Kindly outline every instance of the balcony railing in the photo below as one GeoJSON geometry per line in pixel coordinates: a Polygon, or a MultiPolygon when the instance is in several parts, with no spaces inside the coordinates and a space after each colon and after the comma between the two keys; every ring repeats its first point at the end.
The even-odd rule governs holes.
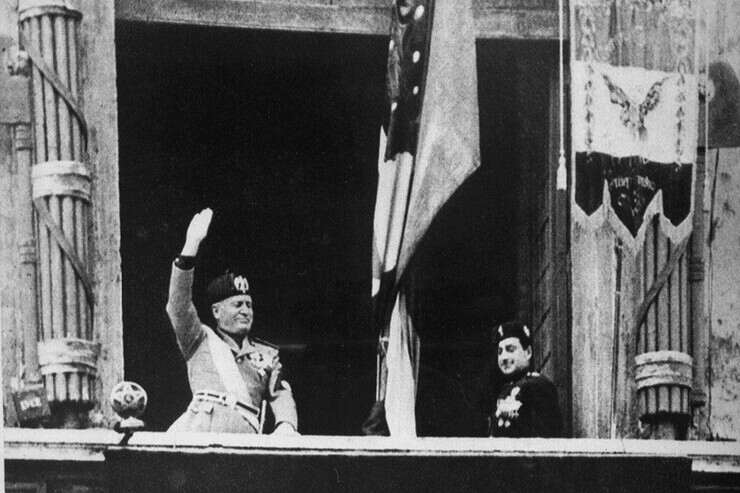
{"type": "Polygon", "coordinates": [[[54,491],[58,488],[76,486],[108,491],[182,491],[220,488],[227,491],[249,483],[258,491],[377,491],[446,491],[457,486],[457,490],[481,491],[490,487],[500,491],[735,491],[740,482],[740,448],[737,443],[582,439],[522,439],[442,438],[395,439],[386,437],[324,436],[282,436],[193,433],[172,434],[149,432],[135,433],[126,446],[119,445],[122,435],[105,429],[75,430],[5,429],[6,490],[54,491]]]}

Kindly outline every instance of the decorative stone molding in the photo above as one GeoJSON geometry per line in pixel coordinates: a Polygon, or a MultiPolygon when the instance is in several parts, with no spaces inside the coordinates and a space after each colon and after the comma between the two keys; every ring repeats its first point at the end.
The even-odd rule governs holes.
{"type": "Polygon", "coordinates": [[[74,161],[55,161],[36,164],[32,169],[33,191],[33,198],[37,199],[52,195],[77,197],[87,202],[90,202],[91,182],[87,167],[82,163],[74,161]]]}
{"type": "Polygon", "coordinates": [[[640,404],[640,421],[647,426],[643,430],[647,437],[658,439],[685,439],[692,412],[691,394],[693,378],[693,358],[688,354],[673,350],[660,350],[638,354],[635,358],[634,376],[637,388],[637,399],[640,404]]]}
{"type": "Polygon", "coordinates": [[[665,350],[639,354],[635,358],[635,379],[638,390],[663,385],[680,386],[691,389],[693,379],[692,370],[693,360],[691,356],[682,352],[665,350]]]}
{"type": "Polygon", "coordinates": [[[88,229],[91,205],[91,179],[87,164],[88,128],[78,96],[79,77],[78,70],[80,54],[78,33],[82,14],[70,0],[19,0],[19,39],[32,64],[31,72],[35,160],[31,170],[32,198],[35,214],[38,269],[38,302],[39,310],[38,351],[40,368],[54,420],[58,424],[68,427],[84,427],[87,421],[83,413],[93,407],[97,399],[95,391],[99,345],[93,342],[93,312],[94,298],[88,263],[88,229]]]}
{"type": "Polygon", "coordinates": [[[94,376],[97,374],[97,361],[100,351],[100,344],[83,339],[67,338],[63,339],[52,339],[40,342],[38,346],[39,362],[42,374],[45,375],[72,372],[94,376]]]}

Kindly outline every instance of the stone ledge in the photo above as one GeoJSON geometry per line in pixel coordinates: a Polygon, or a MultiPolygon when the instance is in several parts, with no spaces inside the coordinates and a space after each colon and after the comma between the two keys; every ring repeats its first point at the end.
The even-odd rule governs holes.
{"type": "MultiPolygon", "coordinates": [[[[191,433],[170,434],[154,432],[139,432],[132,437],[127,448],[138,450],[188,454],[265,455],[334,455],[371,456],[375,455],[444,456],[532,456],[553,457],[576,456],[588,457],[609,456],[642,457],[686,457],[692,459],[692,472],[718,474],[740,474],[740,444],[733,442],[703,442],[589,439],[537,439],[433,438],[400,439],[384,437],[338,436],[285,436],[191,433]]],[[[6,428],[3,433],[5,460],[34,461],[103,462],[106,449],[119,449],[120,434],[104,429],[68,430],[6,428]]]]}
{"type": "MultiPolygon", "coordinates": [[[[115,0],[115,19],[127,21],[202,25],[258,29],[270,29],[288,31],[323,32],[387,36],[390,22],[388,7],[385,2],[366,1],[336,2],[329,3],[324,0],[277,1],[263,0],[252,1],[242,0],[210,0],[206,2],[194,2],[183,0],[115,0]]],[[[527,0],[505,1],[474,0],[473,5],[478,38],[537,39],[557,40],[558,32],[557,3],[544,0],[527,0]]]]}

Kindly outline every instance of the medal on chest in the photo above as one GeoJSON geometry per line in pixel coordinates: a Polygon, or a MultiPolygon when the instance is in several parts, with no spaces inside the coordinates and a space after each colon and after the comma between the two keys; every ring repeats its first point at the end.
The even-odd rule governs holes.
{"type": "Polygon", "coordinates": [[[250,365],[258,372],[261,377],[265,376],[270,367],[271,362],[262,352],[258,351],[253,351],[246,354],[246,359],[250,365]]]}
{"type": "Polygon", "coordinates": [[[515,385],[510,391],[506,398],[497,400],[497,408],[495,414],[497,421],[497,426],[500,427],[507,428],[511,426],[511,422],[518,418],[519,414],[519,410],[522,404],[522,403],[518,398],[521,388],[515,385]]]}

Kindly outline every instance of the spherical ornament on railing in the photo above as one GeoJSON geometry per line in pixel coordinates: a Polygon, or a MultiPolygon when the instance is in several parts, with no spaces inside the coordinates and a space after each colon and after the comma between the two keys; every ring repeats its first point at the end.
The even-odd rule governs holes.
{"type": "Polygon", "coordinates": [[[114,430],[125,432],[131,432],[144,428],[144,422],[138,419],[145,411],[147,403],[147,395],[144,389],[138,384],[134,382],[124,381],[119,383],[112,389],[110,397],[111,406],[116,414],[121,417],[121,421],[115,425],[114,430]]]}
{"type": "Polygon", "coordinates": [[[138,384],[134,382],[122,381],[113,388],[110,399],[113,410],[123,419],[131,417],[139,418],[144,412],[147,404],[147,395],[143,388],[138,384]]]}

